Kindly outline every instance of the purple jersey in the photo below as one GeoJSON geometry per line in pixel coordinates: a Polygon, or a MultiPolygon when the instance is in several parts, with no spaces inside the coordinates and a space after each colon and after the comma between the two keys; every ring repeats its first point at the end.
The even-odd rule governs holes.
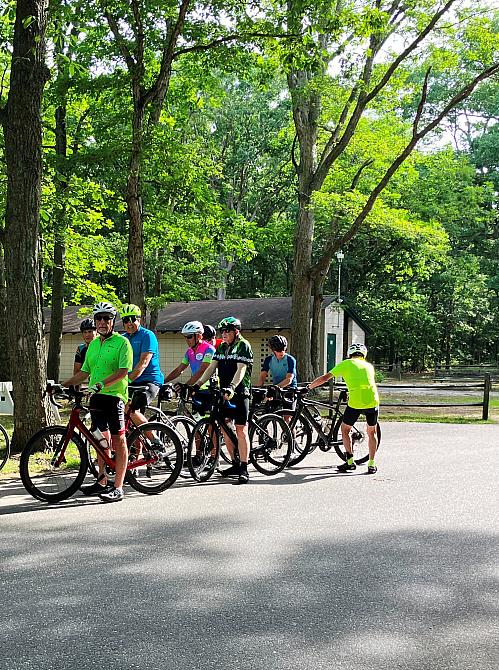
{"type": "Polygon", "coordinates": [[[211,364],[215,348],[209,343],[205,341],[201,341],[194,349],[191,347],[187,350],[182,361],[183,364],[190,366],[192,375],[196,374],[202,364],[205,363],[211,364]]]}

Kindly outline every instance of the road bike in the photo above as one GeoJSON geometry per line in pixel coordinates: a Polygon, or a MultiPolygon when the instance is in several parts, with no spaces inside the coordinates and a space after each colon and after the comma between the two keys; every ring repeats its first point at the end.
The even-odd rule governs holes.
{"type": "MultiPolygon", "coordinates": [[[[89,466],[88,445],[105,461],[106,473],[98,474],[100,479],[115,472],[115,459],[107,444],[103,445],[84,423],[81,417],[89,409],[83,405],[84,393],[64,388],[58,385],[48,385],[46,391],[51,402],[57,406],[56,397],[68,400],[73,403],[68,424],[46,427],[32,436],[21,453],[20,473],[23,484],[27,491],[37,499],[49,502],[59,502],[72,496],[82,485],[87,475],[89,466]]],[[[182,467],[183,451],[178,435],[171,428],[160,422],[149,422],[128,431],[127,442],[129,456],[125,480],[130,486],[141,493],[156,494],[168,489],[176,480],[182,467]]]]}
{"type": "MultiPolygon", "coordinates": [[[[290,428],[293,436],[293,451],[288,465],[291,467],[301,462],[306,456],[317,448],[325,452],[333,448],[341,460],[346,461],[347,457],[344,447],[341,426],[348,396],[346,389],[341,389],[335,402],[329,403],[315,399],[305,398],[307,388],[291,389],[281,389],[273,387],[273,395],[274,401],[296,401],[295,410],[285,409],[276,410],[278,414],[284,417],[290,428]],[[327,410],[327,416],[322,416],[320,409],[327,410]]],[[[352,450],[356,464],[363,464],[369,459],[367,425],[361,416],[352,427],[350,434],[352,450]]],[[[378,450],[381,442],[381,428],[377,422],[378,450]]]]}
{"type": "Polygon", "coordinates": [[[4,467],[8,460],[10,456],[10,441],[7,432],[4,427],[0,423],[0,470],[4,467]]]}
{"type": "MultiPolygon", "coordinates": [[[[216,470],[219,461],[221,447],[224,442],[223,431],[236,447],[237,458],[237,437],[234,426],[228,418],[235,405],[225,400],[223,390],[210,389],[197,391],[193,397],[193,405],[202,414],[208,415],[197,423],[190,438],[187,456],[187,464],[193,478],[199,482],[208,480],[216,470]]],[[[291,455],[292,445],[292,438],[290,430],[285,420],[276,414],[255,415],[251,406],[248,421],[248,430],[250,445],[249,459],[254,468],[261,473],[269,476],[281,472],[286,466],[291,455]]]]}

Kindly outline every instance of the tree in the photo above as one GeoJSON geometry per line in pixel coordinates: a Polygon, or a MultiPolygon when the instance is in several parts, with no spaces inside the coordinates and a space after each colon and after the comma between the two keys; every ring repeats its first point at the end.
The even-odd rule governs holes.
{"type": "MultiPolygon", "coordinates": [[[[448,0],[443,4],[428,2],[421,8],[420,3],[382,2],[320,4],[289,0],[285,10],[288,32],[303,35],[299,42],[286,44],[282,51],[282,61],[286,69],[296,131],[297,157],[295,161],[298,185],[298,211],[294,244],[294,283],[292,305],[293,350],[297,357],[300,378],[307,379],[318,371],[313,369],[311,338],[303,335],[310,332],[310,322],[316,325],[325,280],[334,253],[355,236],[368,217],[377,199],[398,169],[422,140],[458,105],[471,94],[480,83],[498,73],[497,46],[492,33],[488,54],[482,49],[469,79],[463,83],[456,75],[444,101],[439,105],[433,103],[431,85],[431,69],[437,48],[429,49],[422,84],[411,82],[411,68],[421,64],[420,46],[427,42],[443,18],[456,4],[456,0],[448,0]],[[380,177],[351,219],[348,229],[340,236],[336,235],[338,220],[345,217],[341,206],[331,222],[331,233],[320,256],[313,260],[315,231],[314,194],[321,190],[328,175],[348,149],[363,117],[368,113],[374,116],[393,99],[394,95],[417,99],[404,145],[380,177]],[[334,96],[334,103],[325,104],[328,95],[334,96]]],[[[348,190],[354,190],[367,167],[371,162],[357,162],[357,171],[348,190]]],[[[456,11],[459,20],[470,20],[469,13],[456,11]]],[[[312,335],[318,337],[318,328],[312,335]]]]}
{"type": "Polygon", "coordinates": [[[47,0],[18,0],[17,4],[8,100],[0,115],[4,133],[7,171],[6,222],[3,242],[5,251],[7,306],[8,313],[14,316],[11,320],[9,336],[12,344],[10,352],[15,407],[14,411],[15,429],[12,442],[14,449],[22,448],[33,431],[49,423],[49,407],[42,400],[45,381],[45,349],[41,305],[39,230],[39,217],[42,171],[41,147],[42,143],[41,106],[43,90],[48,78],[48,72],[45,62],[45,35],[47,16],[47,0]]]}

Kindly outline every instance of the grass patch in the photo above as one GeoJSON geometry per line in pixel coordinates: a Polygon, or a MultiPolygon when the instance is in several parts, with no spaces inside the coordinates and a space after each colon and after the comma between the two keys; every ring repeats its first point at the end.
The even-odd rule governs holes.
{"type": "Polygon", "coordinates": [[[492,419],[484,420],[477,417],[470,417],[443,415],[399,414],[388,414],[382,413],[380,417],[380,423],[395,422],[433,423],[460,424],[493,424],[497,422],[492,419]]]}

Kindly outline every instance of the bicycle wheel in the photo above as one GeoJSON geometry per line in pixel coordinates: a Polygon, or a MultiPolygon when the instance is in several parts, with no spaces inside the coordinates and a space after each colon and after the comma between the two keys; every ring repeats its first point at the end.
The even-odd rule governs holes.
{"type": "Polygon", "coordinates": [[[53,426],[43,429],[30,438],[21,454],[20,461],[20,474],[24,487],[34,498],[49,502],[59,502],[71,496],[79,489],[85,478],[87,470],[87,454],[86,449],[78,435],[74,433],[66,444],[67,428],[63,426],[53,426]]]}
{"type": "Polygon", "coordinates": [[[0,471],[4,467],[10,455],[10,443],[8,435],[4,427],[0,423],[0,471]]]}
{"type": "Polygon", "coordinates": [[[213,474],[218,464],[221,440],[219,428],[209,419],[201,419],[195,426],[190,437],[187,453],[187,465],[190,473],[194,480],[200,482],[207,481],[213,474]]]}
{"type": "Polygon", "coordinates": [[[129,463],[126,475],[126,479],[130,486],[141,493],[150,494],[159,493],[171,487],[178,477],[182,467],[183,457],[183,451],[179,438],[173,429],[160,422],[148,422],[134,429],[127,437],[127,441],[129,452],[129,463]]]}
{"type": "MultiPolygon", "coordinates": [[[[351,433],[352,447],[355,463],[359,465],[365,463],[369,458],[367,423],[359,418],[352,427],[351,433]]],[[[341,432],[342,417],[337,420],[333,433],[333,446],[338,456],[344,461],[346,461],[346,453],[343,448],[343,444],[341,432]]],[[[377,435],[378,439],[377,450],[379,450],[381,439],[381,431],[380,424],[377,422],[377,435]]]]}
{"type": "Polygon", "coordinates": [[[250,461],[257,471],[269,476],[276,474],[283,470],[289,462],[293,446],[293,438],[288,425],[282,417],[276,414],[268,414],[254,417],[250,425],[249,437],[250,441],[250,461]]]}
{"type": "MultiPolygon", "coordinates": [[[[310,451],[312,440],[312,430],[307,420],[300,416],[291,430],[293,441],[291,455],[287,467],[292,467],[298,464],[307,456],[310,451]]],[[[288,410],[278,410],[277,414],[283,418],[290,427],[294,415],[292,411],[288,410]]]]}
{"type": "Polygon", "coordinates": [[[174,428],[180,440],[182,447],[184,456],[183,461],[183,467],[178,475],[183,478],[187,478],[191,476],[187,466],[187,456],[189,440],[195,425],[195,421],[185,416],[176,415],[178,416],[168,417],[168,420],[174,428]]]}

